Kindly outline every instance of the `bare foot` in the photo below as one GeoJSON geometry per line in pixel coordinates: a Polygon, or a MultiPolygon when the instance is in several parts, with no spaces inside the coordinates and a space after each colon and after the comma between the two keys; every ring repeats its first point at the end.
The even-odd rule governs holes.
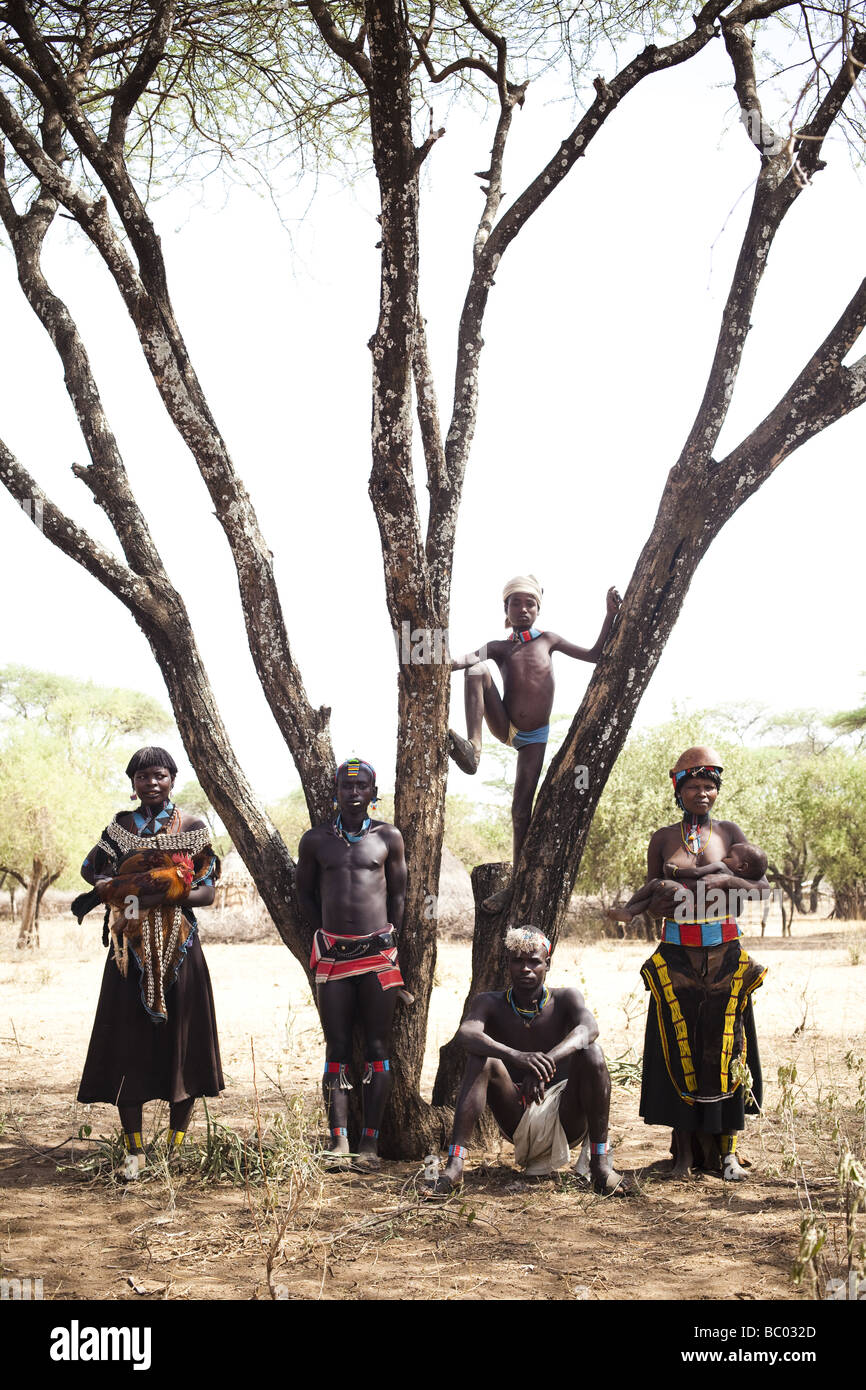
{"type": "Polygon", "coordinates": [[[492,915],[497,915],[506,910],[510,905],[513,894],[513,889],[510,885],[496,893],[491,895],[482,902],[482,908],[485,913],[492,915]]]}
{"type": "Polygon", "coordinates": [[[671,1161],[671,1167],[663,1176],[669,1179],[677,1181],[683,1181],[688,1179],[691,1174],[691,1164],[689,1158],[683,1157],[671,1161]]]}
{"type": "Polygon", "coordinates": [[[594,1192],[607,1197],[627,1197],[638,1195],[638,1189],[633,1182],[615,1170],[606,1158],[600,1161],[594,1160],[591,1164],[591,1185],[594,1192]]]}
{"type": "Polygon", "coordinates": [[[425,1192],[425,1197],[429,1199],[445,1199],[461,1188],[463,1179],[464,1159],[456,1156],[451,1156],[447,1165],[434,1184],[428,1186],[425,1192]]]}
{"type": "Polygon", "coordinates": [[[382,1161],[378,1154],[372,1151],[364,1151],[357,1154],[352,1161],[352,1167],[357,1171],[364,1173],[376,1173],[381,1171],[382,1167],[382,1161]]]}
{"type": "Polygon", "coordinates": [[[350,1163],[350,1155],[349,1144],[347,1135],[333,1135],[329,1147],[324,1150],[322,1157],[323,1167],[328,1171],[339,1171],[348,1167],[350,1163]]]}
{"type": "Polygon", "coordinates": [[[449,755],[463,772],[469,775],[474,775],[477,771],[480,758],[480,750],[473,743],[457,734],[452,729],[448,730],[449,755]]]}

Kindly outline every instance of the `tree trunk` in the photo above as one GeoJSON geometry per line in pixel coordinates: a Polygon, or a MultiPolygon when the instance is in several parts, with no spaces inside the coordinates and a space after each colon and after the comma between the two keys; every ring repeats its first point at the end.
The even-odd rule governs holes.
{"type": "Polygon", "coordinates": [[[38,905],[40,895],[39,891],[43,870],[43,866],[40,860],[34,859],[26,892],[17,941],[17,949],[27,949],[38,945],[37,918],[38,905]]]}
{"type": "Polygon", "coordinates": [[[813,877],[810,890],[809,910],[811,914],[817,913],[819,904],[819,891],[823,875],[820,872],[813,877]]]}
{"type": "MultiPolygon", "coordinates": [[[[478,866],[472,871],[471,880],[475,904],[472,961],[472,981],[464,1003],[461,1021],[465,1016],[472,998],[482,991],[500,989],[506,985],[506,964],[503,943],[504,932],[500,918],[483,912],[481,904],[488,896],[504,888],[510,879],[510,865],[491,863],[478,866]]],[[[465,1052],[453,1038],[440,1049],[440,1061],[433,1093],[433,1105],[454,1106],[462,1075],[465,1061],[465,1052]]]]}
{"type": "Polygon", "coordinates": [[[835,919],[843,921],[859,921],[866,918],[866,885],[859,881],[833,888],[835,901],[834,910],[832,915],[835,919]]]}

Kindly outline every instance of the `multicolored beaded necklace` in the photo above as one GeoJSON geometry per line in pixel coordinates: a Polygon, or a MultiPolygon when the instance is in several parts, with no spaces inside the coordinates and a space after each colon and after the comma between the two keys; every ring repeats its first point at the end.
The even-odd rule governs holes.
{"type": "Polygon", "coordinates": [[[529,628],[531,629],[520,631],[514,630],[508,640],[512,642],[528,643],[537,638],[541,635],[541,631],[534,627],[529,628]]]}
{"type": "Polygon", "coordinates": [[[515,1001],[513,997],[513,986],[508,989],[506,995],[507,1002],[526,1027],[530,1027],[535,1018],[539,1016],[550,999],[550,990],[545,986],[540,1000],[532,1001],[530,1008],[521,1008],[515,1001]]]}
{"type": "Polygon", "coordinates": [[[365,817],[359,833],[355,834],[349,832],[343,827],[341,815],[338,814],[335,825],[336,833],[340,836],[348,843],[353,844],[358,842],[364,838],[370,827],[372,822],[369,816],[365,817]]]}
{"type": "Polygon", "coordinates": [[[712,834],[712,818],[708,817],[709,831],[707,842],[701,843],[701,822],[691,817],[687,835],[686,833],[684,816],[681,826],[681,834],[683,842],[688,851],[695,856],[699,855],[707,846],[712,834]]]}
{"type": "Polygon", "coordinates": [[[167,833],[176,833],[180,825],[180,813],[171,801],[167,799],[157,811],[154,807],[149,807],[144,811],[143,806],[132,812],[133,821],[137,835],[145,835],[156,834],[165,829],[167,833]]]}

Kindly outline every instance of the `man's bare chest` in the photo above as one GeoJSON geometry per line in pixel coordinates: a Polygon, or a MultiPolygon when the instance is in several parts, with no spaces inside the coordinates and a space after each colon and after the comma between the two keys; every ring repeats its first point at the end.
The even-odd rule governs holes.
{"type": "Polygon", "coordinates": [[[359,842],[352,844],[333,836],[327,841],[323,841],[317,848],[317,859],[321,871],[325,873],[335,873],[382,872],[387,858],[388,850],[380,837],[370,834],[359,842]]]}

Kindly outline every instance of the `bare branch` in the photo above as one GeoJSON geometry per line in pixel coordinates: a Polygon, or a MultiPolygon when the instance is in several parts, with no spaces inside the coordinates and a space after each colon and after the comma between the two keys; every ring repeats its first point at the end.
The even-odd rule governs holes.
{"type": "Polygon", "coordinates": [[[340,32],[327,5],[321,0],[306,0],[311,14],[329,48],[353,69],[363,82],[366,88],[370,89],[372,74],[370,60],[363,51],[363,44],[366,39],[366,28],[362,28],[357,41],[353,42],[340,32]]]}
{"type": "Polygon", "coordinates": [[[160,608],[159,598],[148,578],[135,574],[95,541],[81,528],[56,507],[0,438],[0,481],[24,509],[33,508],[38,502],[43,534],[65,554],[73,559],[102,583],[138,618],[154,619],[160,608]]]}
{"type": "MultiPolygon", "coordinates": [[[[804,187],[809,173],[821,166],[819,156],[823,139],[855,80],[856,68],[847,60],[813,121],[802,159],[803,173],[793,162],[789,144],[780,145],[772,155],[764,153],[752,207],[722,317],[719,336],[705,392],[677,466],[688,470],[709,460],[727,416],[747,336],[750,330],[752,309],[773,241],[784,218],[804,187]]],[[[746,39],[743,45],[735,35],[732,54],[741,102],[750,100],[754,82],[751,46],[746,39]]],[[[866,34],[854,43],[859,53],[866,45],[866,34]]],[[[758,107],[759,125],[763,126],[758,107]]]]}
{"type": "Polygon", "coordinates": [[[753,56],[753,46],[741,24],[726,19],[721,21],[724,41],[734,69],[735,79],[734,84],[741,111],[741,118],[751,140],[763,158],[768,158],[778,143],[776,133],[764,120],[760,101],[758,95],[753,56]]]}
{"type": "Polygon", "coordinates": [[[866,329],[866,283],[863,279],[837,322],[789,389],[765,419],[724,459],[713,468],[711,482],[722,506],[726,492],[732,500],[730,511],[735,510],[794,451],[828,426],[866,402],[866,355],[846,368],[843,361],[866,329]]]}
{"type": "Polygon", "coordinates": [[[472,5],[469,0],[460,0],[461,7],[475,29],[489,42],[493,45],[497,53],[497,62],[496,75],[500,101],[503,107],[507,104],[509,95],[508,90],[506,66],[507,60],[507,44],[505,39],[491,28],[485,24],[472,5]]]}
{"type": "Polygon", "coordinates": [[[822,142],[866,65],[866,31],[857,31],[853,43],[836,78],[833,82],[810,123],[801,131],[797,133],[796,142],[799,163],[807,177],[824,166],[819,158],[822,142]]]}
{"type": "Polygon", "coordinates": [[[172,421],[192,453],[207,486],[235,561],[250,650],[267,700],[299,770],[312,816],[323,819],[330,805],[333,756],[327,730],[329,710],[311,708],[288,641],[270,553],[263,539],[250,497],[236,473],[196,375],[173,312],[159,238],[133,186],[123,159],[100,143],[40,35],[31,33],[22,19],[31,53],[57,99],[67,126],[107,188],[137,254],[140,276],[112,226],[104,199],[92,203],[60,170],[22,123],[4,95],[0,91],[0,127],[33,175],[67,208],[103,256],[134,323],[151,374],[172,421]]]}
{"type": "Polygon", "coordinates": [[[40,79],[37,73],[16,54],[0,39],[0,64],[6,68],[33,92],[42,106],[46,107],[50,102],[50,96],[47,89],[40,79]]]}
{"type": "Polygon", "coordinates": [[[163,58],[174,20],[177,5],[176,0],[161,0],[156,7],[153,24],[131,72],[119,88],[112,104],[107,143],[117,154],[121,153],[130,114],[143,93],[163,58]]]}

